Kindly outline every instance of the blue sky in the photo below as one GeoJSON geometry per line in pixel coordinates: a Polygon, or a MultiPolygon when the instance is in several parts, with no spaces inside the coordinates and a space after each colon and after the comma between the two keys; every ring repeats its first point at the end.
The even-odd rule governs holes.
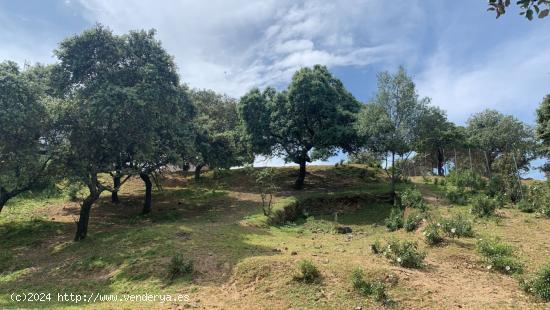
{"type": "Polygon", "coordinates": [[[99,22],[120,33],[133,29],[157,29],[158,37],[177,62],[183,80],[192,87],[209,88],[237,97],[252,87],[285,86],[296,69],[318,63],[327,65],[360,101],[369,101],[376,87],[376,71],[393,70],[403,64],[414,77],[420,95],[431,97],[433,103],[447,110],[450,120],[463,125],[471,114],[489,108],[513,115],[530,124],[534,122],[535,110],[543,96],[550,92],[550,18],[528,22],[513,9],[496,21],[492,12],[486,12],[486,0],[405,0],[396,2],[383,0],[311,1],[273,0],[258,1],[246,0],[177,1],[159,0],[154,1],[70,0],[49,1],[34,0],[16,1],[0,0],[0,60],[8,59],[20,62],[55,62],[52,52],[63,38],[81,31],[99,22]]]}

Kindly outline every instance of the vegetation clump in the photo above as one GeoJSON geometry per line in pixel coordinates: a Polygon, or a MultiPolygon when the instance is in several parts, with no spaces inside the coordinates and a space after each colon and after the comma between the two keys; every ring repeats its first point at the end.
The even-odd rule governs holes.
{"type": "Polygon", "coordinates": [[[480,218],[485,217],[493,216],[497,207],[497,204],[495,200],[490,198],[485,195],[480,195],[475,197],[472,201],[472,204],[471,213],[480,218]]]}
{"type": "Polygon", "coordinates": [[[351,281],[354,289],[358,292],[364,296],[369,296],[373,298],[376,302],[380,302],[386,304],[390,300],[386,292],[386,286],[384,282],[377,280],[370,280],[365,278],[364,272],[361,268],[357,268],[352,271],[351,281]]]}
{"type": "Polygon", "coordinates": [[[408,187],[400,194],[402,208],[403,207],[408,208],[412,208],[425,209],[426,207],[422,197],[422,193],[417,188],[413,187],[408,187]]]}
{"type": "Polygon", "coordinates": [[[519,273],[523,272],[523,264],[517,260],[517,259],[514,255],[514,248],[498,239],[479,239],[476,245],[477,251],[484,256],[485,263],[487,264],[487,269],[492,270],[496,270],[500,272],[508,274],[519,273]]]}
{"type": "Polygon", "coordinates": [[[392,208],[392,209],[389,216],[384,221],[385,225],[389,231],[395,231],[401,228],[403,228],[404,222],[404,211],[398,208],[392,208]]]}
{"type": "Polygon", "coordinates": [[[463,214],[459,214],[449,219],[445,219],[441,221],[441,228],[447,236],[452,238],[457,237],[457,238],[464,237],[474,237],[473,223],[467,219],[463,214]]]}
{"type": "MultiPolygon", "coordinates": [[[[394,264],[404,267],[409,268],[421,268],[425,265],[423,262],[426,256],[426,253],[419,250],[417,242],[409,241],[400,241],[395,239],[388,242],[388,243],[385,247],[381,248],[376,247],[377,252],[385,257],[389,260],[394,264]]],[[[373,246],[373,251],[375,250],[373,246]]]]}
{"type": "Polygon", "coordinates": [[[192,274],[194,270],[194,263],[192,260],[186,259],[182,253],[176,253],[172,258],[168,267],[168,273],[171,280],[184,276],[192,274]]]}
{"type": "Polygon", "coordinates": [[[443,242],[444,240],[443,235],[442,237],[441,225],[437,223],[429,223],[424,230],[423,233],[426,243],[431,246],[437,245],[443,242]]]}
{"type": "Polygon", "coordinates": [[[412,212],[410,213],[409,213],[405,220],[404,225],[404,227],[407,232],[411,232],[416,230],[420,225],[424,219],[425,217],[423,213],[417,212],[412,212]]]}
{"type": "Polygon", "coordinates": [[[308,260],[303,260],[298,263],[298,268],[299,274],[295,276],[295,280],[301,281],[305,283],[314,283],[319,281],[320,279],[320,273],[318,269],[313,263],[312,261],[308,260]]]}
{"type": "Polygon", "coordinates": [[[522,288],[528,293],[532,294],[537,297],[546,302],[550,301],[550,263],[541,268],[533,279],[527,281],[523,281],[521,284],[522,288]]]}

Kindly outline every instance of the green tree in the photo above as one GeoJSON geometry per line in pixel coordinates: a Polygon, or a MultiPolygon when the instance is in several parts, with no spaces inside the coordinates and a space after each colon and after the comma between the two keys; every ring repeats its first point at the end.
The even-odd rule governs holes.
{"type": "Polygon", "coordinates": [[[303,189],[306,172],[306,163],[316,159],[326,158],[333,154],[339,149],[350,150],[357,139],[353,126],[360,104],[355,99],[344,87],[340,80],[333,77],[325,66],[316,65],[312,68],[303,68],[295,73],[287,90],[279,93],[272,88],[267,88],[262,92],[257,89],[253,89],[240,99],[239,111],[244,123],[249,140],[255,154],[281,156],[288,162],[293,162],[299,165],[299,173],[295,183],[295,189],[303,189]]]}
{"type": "Polygon", "coordinates": [[[410,154],[418,137],[417,128],[426,105],[430,100],[427,98],[419,99],[414,83],[401,66],[396,73],[383,72],[378,74],[378,90],[372,102],[364,106],[357,123],[357,129],[364,142],[364,146],[374,152],[386,154],[385,158],[391,160],[391,166],[385,165],[385,170],[390,178],[391,194],[395,196],[395,185],[400,175],[399,169],[396,165],[396,156],[406,157],[410,154]]]}
{"type": "MultiPolygon", "coordinates": [[[[546,95],[543,99],[537,111],[537,116],[536,123],[537,121],[536,129],[536,133],[537,137],[541,142],[541,150],[543,155],[550,156],[550,95],[546,95]]],[[[550,173],[550,165],[546,164],[543,169],[543,170],[550,173]]]]}
{"type": "Polygon", "coordinates": [[[499,156],[512,151],[532,152],[533,138],[532,130],[527,126],[512,116],[504,115],[494,110],[485,110],[485,111],[475,114],[467,121],[467,129],[470,142],[482,153],[486,171],[486,176],[491,177],[493,170],[493,164],[499,156]]]}
{"type": "Polygon", "coordinates": [[[445,150],[449,151],[459,143],[460,139],[460,135],[454,124],[448,121],[445,111],[435,106],[430,106],[425,109],[421,115],[417,128],[417,133],[418,137],[415,148],[418,153],[431,154],[436,158],[437,164],[438,175],[442,176],[445,174],[444,167],[447,160],[445,156],[445,150]]]}
{"type": "Polygon", "coordinates": [[[139,175],[144,181],[146,188],[143,213],[151,211],[152,184],[150,176],[172,160],[189,137],[187,119],[192,109],[184,89],[179,84],[179,80],[173,60],[162,48],[159,42],[154,39],[154,31],[131,32],[127,35],[117,36],[99,24],[93,28],[61,42],[56,54],[60,61],[56,71],[57,84],[67,102],[64,112],[65,135],[70,145],[66,160],[66,168],[87,186],[89,193],[82,203],[75,240],[80,240],[86,237],[91,206],[95,203],[103,191],[115,191],[119,189],[100,179],[99,174],[114,172],[129,175],[139,175]]]}
{"type": "Polygon", "coordinates": [[[15,62],[2,62],[0,66],[0,125],[0,193],[0,212],[10,199],[24,192],[38,187],[48,180],[52,173],[53,164],[56,156],[57,139],[53,119],[50,115],[48,105],[52,101],[42,90],[46,87],[41,80],[33,78],[34,66],[22,72],[15,62]]]}
{"type": "Polygon", "coordinates": [[[195,179],[199,181],[201,170],[205,165],[212,169],[217,168],[226,169],[252,162],[254,157],[249,155],[248,148],[242,136],[242,128],[237,109],[237,101],[227,96],[218,94],[210,90],[192,90],[190,93],[191,100],[196,108],[197,113],[193,122],[194,134],[194,152],[188,157],[188,161],[195,166],[195,179]]]}

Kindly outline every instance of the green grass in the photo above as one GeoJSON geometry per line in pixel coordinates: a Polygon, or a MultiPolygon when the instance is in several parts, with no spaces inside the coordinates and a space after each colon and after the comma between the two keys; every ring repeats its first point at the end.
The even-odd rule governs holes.
{"type": "MultiPolygon", "coordinates": [[[[121,294],[126,293],[190,294],[192,304],[207,308],[232,306],[237,299],[241,308],[269,307],[274,309],[305,308],[337,309],[342,308],[377,308],[381,305],[354,292],[348,279],[353,269],[359,266],[368,274],[375,273],[379,282],[400,270],[383,257],[372,254],[369,247],[376,240],[387,242],[391,238],[418,242],[420,251],[428,251],[427,267],[410,276],[415,282],[401,278],[395,285],[387,285],[388,295],[395,299],[398,307],[412,308],[421,307],[444,308],[451,305],[436,292],[440,280],[456,276],[456,270],[451,263],[461,266],[482,259],[475,249],[475,240],[470,238],[453,239],[441,247],[426,247],[421,228],[414,232],[387,232],[383,224],[392,209],[388,203],[354,199],[360,195],[384,195],[388,189],[381,174],[354,165],[335,168],[310,167],[304,192],[291,190],[296,168],[279,168],[277,178],[282,190],[276,196],[276,207],[280,208],[298,201],[307,202],[309,215],[280,226],[268,226],[261,212],[259,196],[250,179],[242,170],[230,170],[220,178],[207,171],[198,184],[189,176],[171,176],[176,182],[167,182],[163,191],[154,191],[153,214],[146,216],[140,215],[142,188],[140,180],[129,181],[121,192],[121,205],[112,205],[105,198],[93,208],[88,238],[78,243],[71,242],[74,226],[72,215],[77,209],[64,198],[27,197],[13,200],[0,215],[0,308],[64,308],[68,307],[153,309],[157,304],[111,303],[76,305],[54,302],[44,304],[11,302],[6,292],[57,292],[121,294]],[[296,264],[302,260],[310,260],[322,275],[322,282],[309,284],[293,280],[296,264]],[[167,271],[175,252],[195,262],[193,274],[172,280],[167,271]],[[353,233],[349,235],[337,235],[333,228],[339,225],[351,226],[353,233]]],[[[511,209],[503,209],[500,219],[474,219],[468,212],[470,205],[449,207],[442,199],[440,204],[430,204],[429,213],[433,219],[451,218],[459,213],[473,222],[476,234],[499,237],[514,246],[517,257],[525,266],[526,277],[533,274],[545,263],[545,253],[550,252],[547,241],[550,220],[540,218],[511,209]]],[[[485,272],[494,280],[482,283],[506,294],[521,292],[519,287],[501,287],[500,274],[485,272]]],[[[429,184],[417,184],[424,195],[437,195],[440,187],[429,184]]],[[[480,274],[471,275],[464,269],[464,277],[471,277],[469,285],[480,285],[480,274]]],[[[474,297],[468,307],[490,307],[474,297]]],[[[534,308],[527,302],[515,306],[534,308]]]]}

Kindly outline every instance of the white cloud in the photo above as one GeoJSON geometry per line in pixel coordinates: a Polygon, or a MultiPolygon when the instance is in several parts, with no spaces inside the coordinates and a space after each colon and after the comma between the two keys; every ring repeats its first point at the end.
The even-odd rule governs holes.
{"type": "Polygon", "coordinates": [[[512,39],[489,49],[473,62],[466,64],[462,61],[451,58],[451,47],[443,47],[428,61],[428,65],[418,77],[418,86],[420,94],[432,97],[433,103],[447,110],[450,119],[459,123],[464,123],[471,114],[488,108],[495,109],[507,114],[511,114],[531,123],[534,119],[535,110],[543,96],[550,92],[550,35],[543,32],[533,32],[527,36],[512,39]]]}
{"type": "Polygon", "coordinates": [[[117,32],[125,32],[132,29],[147,28],[157,28],[159,37],[169,52],[174,55],[182,74],[182,79],[193,87],[210,88],[237,96],[256,86],[263,87],[268,85],[279,86],[287,82],[298,68],[319,63],[329,66],[362,66],[391,59],[398,59],[409,50],[407,37],[421,20],[421,12],[416,5],[385,7],[383,1],[361,0],[327,2],[323,1],[298,1],[286,0],[246,1],[242,0],[226,1],[219,0],[206,2],[186,1],[132,1],[131,5],[125,1],[94,0],[81,2],[87,19],[92,22],[98,21],[107,25],[117,32]],[[392,23],[391,18],[399,16],[402,22],[398,24],[392,23]],[[379,9],[385,10],[384,18],[379,16],[379,9]]]}

